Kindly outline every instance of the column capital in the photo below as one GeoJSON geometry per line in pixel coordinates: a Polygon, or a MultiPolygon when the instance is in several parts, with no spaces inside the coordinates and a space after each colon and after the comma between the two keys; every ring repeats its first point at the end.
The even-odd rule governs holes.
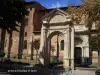
{"type": "Polygon", "coordinates": [[[65,30],[64,28],[63,33],[68,35],[70,31],[71,32],[72,31],[68,28],[66,29],[65,30]]]}
{"type": "Polygon", "coordinates": [[[69,57],[64,57],[64,60],[68,60],[72,58],[69,57]]]}

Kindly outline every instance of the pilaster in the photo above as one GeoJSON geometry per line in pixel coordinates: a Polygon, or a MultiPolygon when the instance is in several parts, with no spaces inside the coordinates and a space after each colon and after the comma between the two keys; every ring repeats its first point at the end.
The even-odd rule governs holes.
{"type": "Polygon", "coordinates": [[[74,27],[72,27],[71,30],[71,68],[74,69],[74,47],[75,49],[74,44],[74,27]]]}
{"type": "Polygon", "coordinates": [[[64,66],[63,64],[64,68],[69,68],[70,63],[69,65],[70,61],[69,63],[70,55],[70,40],[69,35],[70,37],[69,27],[67,30],[66,28],[66,33],[64,35],[64,62],[63,60],[64,64],[64,66]]]}

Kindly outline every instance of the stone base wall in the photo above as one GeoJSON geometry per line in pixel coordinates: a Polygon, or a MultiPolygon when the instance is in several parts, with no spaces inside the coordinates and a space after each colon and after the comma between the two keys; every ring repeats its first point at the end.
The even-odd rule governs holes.
{"type": "Polygon", "coordinates": [[[92,54],[92,63],[94,64],[98,63],[98,52],[97,51],[93,51],[92,54]]]}

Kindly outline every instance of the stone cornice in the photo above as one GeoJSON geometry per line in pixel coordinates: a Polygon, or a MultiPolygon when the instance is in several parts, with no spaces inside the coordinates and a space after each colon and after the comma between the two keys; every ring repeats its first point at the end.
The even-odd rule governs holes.
{"type": "Polygon", "coordinates": [[[47,29],[49,28],[42,29],[45,30],[64,30],[70,28],[68,27],[66,28],[53,28],[47,29]]]}
{"type": "Polygon", "coordinates": [[[64,22],[54,23],[45,23],[42,25],[46,26],[50,26],[48,25],[52,26],[56,26],[61,25],[59,26],[66,25],[74,25],[70,22],[72,21],[66,21],[68,22],[64,22]]]}

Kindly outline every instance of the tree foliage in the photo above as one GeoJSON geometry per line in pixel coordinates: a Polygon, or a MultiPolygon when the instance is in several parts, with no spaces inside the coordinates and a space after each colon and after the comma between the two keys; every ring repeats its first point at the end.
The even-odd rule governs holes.
{"type": "Polygon", "coordinates": [[[92,36],[91,35],[90,45],[93,51],[97,51],[100,50],[100,34],[96,34],[92,36]]]}
{"type": "Polygon", "coordinates": [[[0,3],[0,11],[1,9],[0,14],[0,28],[8,29],[6,30],[9,32],[12,30],[17,30],[16,26],[19,26],[19,24],[22,20],[22,17],[28,14],[28,12],[25,5],[25,0],[1,0],[0,3]]]}
{"type": "Polygon", "coordinates": [[[6,55],[5,54],[4,52],[0,52],[0,58],[2,58],[6,55]]]}
{"type": "Polygon", "coordinates": [[[85,0],[83,6],[84,4],[83,8],[84,6],[85,13],[88,15],[88,19],[89,17],[92,21],[96,21],[100,20],[100,0],[85,0]]]}
{"type": "MultiPolygon", "coordinates": [[[[83,14],[84,16],[85,14],[85,18],[87,21],[87,25],[90,29],[92,26],[93,22],[96,22],[100,21],[100,0],[82,0],[82,4],[80,6],[76,7],[72,6],[72,5],[68,7],[68,13],[69,11],[72,15],[73,13],[75,17],[76,16],[77,17],[73,19],[76,20],[80,21],[83,14]]],[[[100,22],[99,22],[99,23],[100,23],[100,22]]]]}
{"type": "Polygon", "coordinates": [[[38,59],[37,58],[39,49],[40,45],[40,39],[35,39],[33,42],[33,47],[36,51],[36,59],[37,59],[36,62],[36,64],[38,59]]]}
{"type": "Polygon", "coordinates": [[[40,45],[40,40],[39,39],[35,39],[33,42],[33,48],[37,50],[39,49],[40,45]]]}
{"type": "Polygon", "coordinates": [[[82,10],[80,6],[76,6],[76,7],[72,5],[69,5],[67,12],[72,15],[72,21],[78,23],[80,22],[81,18],[82,14],[83,16],[83,10],[82,12],[83,8],[82,10]]]}
{"type": "Polygon", "coordinates": [[[54,52],[55,50],[55,49],[53,45],[51,45],[51,51],[54,52]]]}

